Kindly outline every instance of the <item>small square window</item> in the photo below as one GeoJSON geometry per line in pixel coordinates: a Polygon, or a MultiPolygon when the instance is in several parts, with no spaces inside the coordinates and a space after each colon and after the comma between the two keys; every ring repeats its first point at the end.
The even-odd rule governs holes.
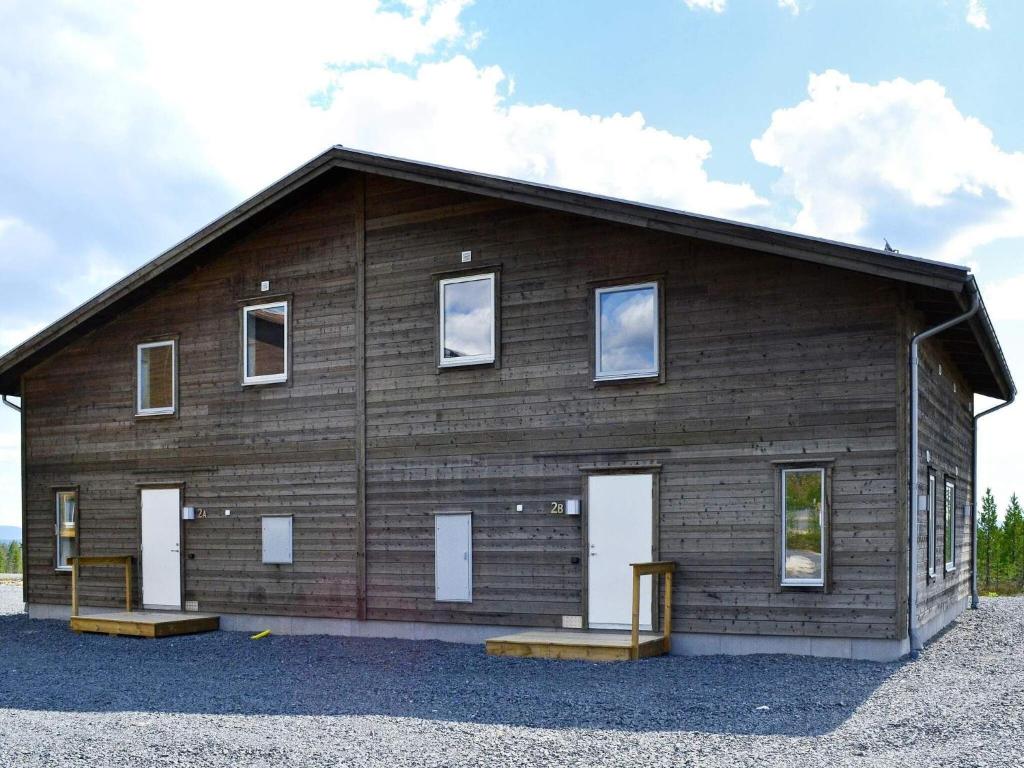
{"type": "Polygon", "coordinates": [[[659,286],[657,281],[595,289],[595,381],[656,377],[660,374],[659,286]]]}
{"type": "Polygon", "coordinates": [[[825,586],[825,540],[826,518],[825,469],[820,467],[782,470],[781,494],[782,498],[781,585],[786,586],[825,586]]]}
{"type": "Polygon", "coordinates": [[[137,348],[137,415],[174,414],[176,407],[176,346],[173,340],[139,344],[137,348]]]}
{"type": "Polygon", "coordinates": [[[244,307],[243,313],[243,333],[244,367],[243,384],[260,384],[286,381],[288,376],[288,303],[283,301],[244,307]]]}
{"type": "Polygon", "coordinates": [[[439,366],[450,367],[491,363],[495,362],[496,322],[495,274],[491,273],[443,279],[439,281],[439,366]]]}

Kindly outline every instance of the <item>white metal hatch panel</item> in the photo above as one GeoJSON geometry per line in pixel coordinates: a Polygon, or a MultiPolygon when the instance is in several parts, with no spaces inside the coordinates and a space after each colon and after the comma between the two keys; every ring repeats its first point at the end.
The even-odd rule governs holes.
{"type": "Polygon", "coordinates": [[[181,598],[180,519],[181,515],[180,492],[178,488],[161,488],[157,489],[141,489],[142,589],[142,603],[145,608],[170,608],[181,610],[181,598]]]}
{"type": "MultiPolygon", "coordinates": [[[[589,543],[588,618],[590,628],[611,629],[628,629],[631,625],[632,601],[632,570],[629,563],[652,561],[653,548],[653,475],[649,474],[590,475],[588,490],[588,531],[589,543]]],[[[651,628],[652,578],[642,578],[640,594],[640,628],[651,628]]]]}
{"type": "Polygon", "coordinates": [[[435,515],[435,600],[447,602],[472,602],[472,513],[445,513],[435,515]]]}

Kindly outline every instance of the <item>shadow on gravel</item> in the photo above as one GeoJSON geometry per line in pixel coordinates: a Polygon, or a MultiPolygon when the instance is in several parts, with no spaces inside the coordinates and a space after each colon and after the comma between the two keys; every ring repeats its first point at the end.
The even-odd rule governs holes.
{"type": "Polygon", "coordinates": [[[24,614],[0,615],[0,708],[86,712],[131,711],[203,714],[280,715],[375,715],[531,727],[815,736],[833,731],[901,665],[781,656],[713,657],[662,657],[634,663],[599,664],[486,657],[482,647],[437,642],[274,636],[253,642],[243,633],[222,632],[152,641],[72,633],[62,621],[29,621],[24,614]]]}

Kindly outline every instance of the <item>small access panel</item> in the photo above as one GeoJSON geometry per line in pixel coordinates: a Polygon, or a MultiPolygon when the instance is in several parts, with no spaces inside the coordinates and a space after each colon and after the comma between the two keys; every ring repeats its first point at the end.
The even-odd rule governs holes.
{"type": "Polygon", "coordinates": [[[435,599],[440,602],[472,602],[472,513],[444,513],[435,515],[435,599]]]}

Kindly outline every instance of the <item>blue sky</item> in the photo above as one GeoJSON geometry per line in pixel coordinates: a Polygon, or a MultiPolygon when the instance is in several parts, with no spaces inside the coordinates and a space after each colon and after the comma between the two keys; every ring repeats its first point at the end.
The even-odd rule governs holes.
{"type": "MultiPolygon", "coordinates": [[[[886,238],[905,253],[970,265],[976,272],[1011,364],[1024,381],[1024,180],[1024,77],[1017,53],[1024,28],[1024,4],[1011,0],[652,0],[646,3],[434,0],[321,2],[300,0],[278,8],[251,4],[243,15],[232,2],[0,2],[0,353],[333,143],[530,179],[877,246],[886,238]]],[[[982,424],[982,478],[1004,503],[1017,481],[1017,436],[1024,424],[1015,407],[982,424]]],[[[17,417],[0,408],[0,525],[19,521],[17,417]]]]}

